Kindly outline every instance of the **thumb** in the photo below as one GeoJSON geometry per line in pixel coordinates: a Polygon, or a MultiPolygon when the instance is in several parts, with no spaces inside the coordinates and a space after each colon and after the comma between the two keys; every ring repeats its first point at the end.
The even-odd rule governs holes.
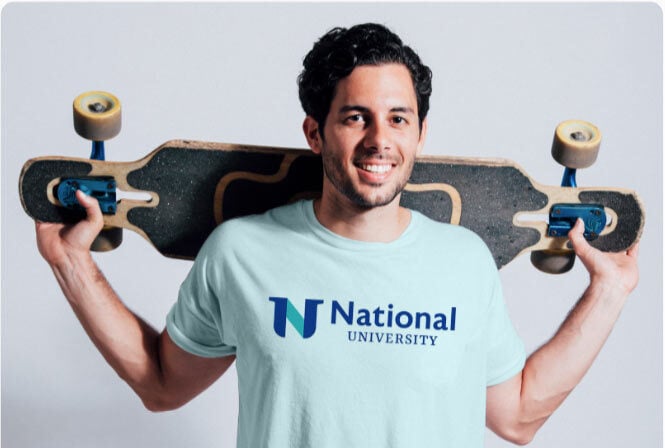
{"type": "Polygon", "coordinates": [[[103,217],[99,203],[97,200],[86,194],[82,190],[77,190],[75,194],[78,201],[81,206],[85,209],[86,213],[86,220],[93,224],[99,224],[100,230],[103,225],[103,217]]]}
{"type": "Polygon", "coordinates": [[[593,261],[594,253],[596,251],[589,243],[584,236],[585,227],[584,222],[581,218],[578,218],[575,224],[569,233],[568,236],[576,254],[585,266],[589,269],[593,261]]]}
{"type": "Polygon", "coordinates": [[[580,239],[584,239],[583,232],[584,234],[584,223],[581,218],[577,218],[574,225],[571,229],[568,234],[569,239],[575,244],[575,242],[579,242],[580,239]]]}
{"type": "Polygon", "coordinates": [[[86,218],[76,226],[81,232],[80,236],[85,240],[90,240],[90,245],[102,229],[104,225],[103,215],[98,201],[94,198],[89,196],[80,190],[76,190],[76,197],[80,204],[86,210],[86,218]]]}

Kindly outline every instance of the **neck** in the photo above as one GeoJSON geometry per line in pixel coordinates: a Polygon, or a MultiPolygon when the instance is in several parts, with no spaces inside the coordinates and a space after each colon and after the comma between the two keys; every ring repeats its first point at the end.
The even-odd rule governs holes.
{"type": "Polygon", "coordinates": [[[336,201],[324,194],[321,199],[315,200],[314,205],[315,214],[319,222],[329,230],[343,237],[359,241],[372,242],[390,242],[399,238],[409,225],[411,218],[411,214],[409,210],[399,206],[399,195],[390,203],[384,206],[368,208],[360,207],[347,201],[336,201]]]}

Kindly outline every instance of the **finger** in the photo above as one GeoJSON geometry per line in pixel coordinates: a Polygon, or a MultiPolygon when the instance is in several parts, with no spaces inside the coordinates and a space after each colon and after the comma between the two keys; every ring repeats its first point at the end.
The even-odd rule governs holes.
{"type": "Polygon", "coordinates": [[[72,228],[68,240],[70,244],[75,247],[82,247],[89,249],[93,242],[104,226],[104,221],[100,206],[97,200],[81,191],[77,189],[76,197],[80,205],[86,210],[86,218],[78,223],[72,228]]]}
{"type": "Polygon", "coordinates": [[[98,223],[103,222],[103,216],[99,204],[97,200],[89,196],[82,191],[77,189],[76,193],[76,197],[79,202],[86,212],[87,220],[93,223],[98,223]]]}
{"type": "Polygon", "coordinates": [[[54,223],[39,221],[35,221],[35,227],[38,234],[42,232],[45,232],[50,231],[53,229],[59,229],[63,227],[63,225],[59,223],[54,223]]]}
{"type": "Polygon", "coordinates": [[[44,234],[48,230],[48,226],[45,222],[35,221],[35,230],[38,242],[39,242],[40,238],[40,236],[44,234]]]}
{"type": "Polygon", "coordinates": [[[586,257],[593,249],[588,242],[584,236],[584,223],[582,219],[578,218],[575,224],[569,233],[568,236],[575,252],[583,261],[586,257]]]}
{"type": "Polygon", "coordinates": [[[639,241],[637,242],[627,250],[626,254],[631,257],[636,258],[638,257],[639,253],[639,245],[640,245],[639,241]]]}
{"type": "Polygon", "coordinates": [[[584,233],[584,224],[582,219],[578,218],[572,228],[568,233],[568,237],[573,245],[574,246],[583,244],[586,241],[583,235],[584,233]]]}

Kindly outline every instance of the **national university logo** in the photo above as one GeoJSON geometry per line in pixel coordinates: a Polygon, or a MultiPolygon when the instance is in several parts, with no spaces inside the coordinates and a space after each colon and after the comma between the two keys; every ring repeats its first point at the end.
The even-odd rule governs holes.
{"type": "MultiPolygon", "coordinates": [[[[331,300],[329,324],[333,326],[341,325],[346,327],[345,333],[348,342],[434,346],[442,334],[456,331],[457,309],[455,305],[445,312],[438,312],[398,310],[390,303],[386,306],[375,306],[369,309],[358,305],[353,301],[342,303],[336,300],[331,300]]],[[[273,329],[278,336],[286,338],[287,321],[304,340],[312,337],[316,331],[319,306],[326,302],[322,299],[305,299],[303,315],[287,297],[269,297],[269,301],[274,304],[273,329]]]]}

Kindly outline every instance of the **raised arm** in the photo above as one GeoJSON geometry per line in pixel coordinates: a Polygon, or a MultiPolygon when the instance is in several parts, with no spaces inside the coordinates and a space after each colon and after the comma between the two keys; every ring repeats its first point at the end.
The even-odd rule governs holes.
{"type": "Polygon", "coordinates": [[[500,436],[518,444],[525,444],[531,441],[537,431],[583,378],[608,337],[631,291],[636,287],[638,280],[637,256],[638,244],[623,253],[612,254],[599,251],[590,246],[583,237],[583,224],[579,220],[568,236],[578,257],[589,272],[590,283],[584,294],[569,314],[552,339],[530,356],[522,372],[506,382],[487,389],[487,426],[500,436]]]}
{"type": "Polygon", "coordinates": [[[203,358],[188,353],[175,345],[165,330],[161,334],[128,309],[113,290],[93,260],[89,250],[92,242],[103,226],[103,219],[97,201],[78,191],[77,198],[87,211],[87,218],[73,226],[49,223],[36,223],[38,250],[51,267],[64,294],[89,337],[110,365],[118,374],[138,395],[148,409],[155,411],[174,409],[186,403],[205,389],[227,370],[234,360],[234,356],[219,358],[203,358]]]}

